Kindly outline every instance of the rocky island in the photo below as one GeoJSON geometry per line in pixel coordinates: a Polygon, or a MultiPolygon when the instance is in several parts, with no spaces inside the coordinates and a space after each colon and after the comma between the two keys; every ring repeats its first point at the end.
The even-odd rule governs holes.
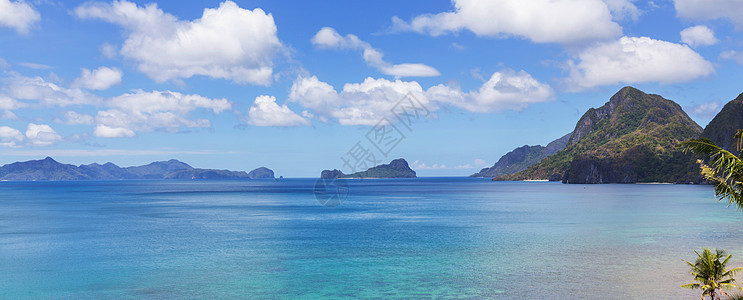
{"type": "Polygon", "coordinates": [[[578,121],[569,139],[565,148],[520,172],[494,178],[494,180],[552,180],[570,183],[624,183],[647,182],[686,182],[700,180],[694,157],[683,153],[677,146],[681,142],[699,136],[702,130],[682,109],[677,103],[654,94],[647,94],[632,87],[625,87],[611,97],[606,104],[598,108],[590,108],[578,121]]]}
{"type": "Polygon", "coordinates": [[[344,178],[416,178],[416,172],[410,168],[406,160],[401,158],[392,160],[389,164],[384,164],[373,167],[365,171],[358,172],[351,174],[345,174],[341,171],[336,169],[332,170],[323,170],[321,173],[321,178],[325,179],[344,178]]]}

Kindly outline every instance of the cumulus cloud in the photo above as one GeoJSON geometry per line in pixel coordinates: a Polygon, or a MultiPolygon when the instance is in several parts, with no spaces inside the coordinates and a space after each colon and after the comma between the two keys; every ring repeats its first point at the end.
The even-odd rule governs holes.
{"type": "Polygon", "coordinates": [[[29,123],[26,131],[25,135],[32,145],[39,146],[49,146],[61,141],[62,141],[62,137],[53,129],[49,125],[29,123]]]}
{"type": "Polygon", "coordinates": [[[530,104],[548,101],[554,97],[554,91],[550,86],[535,79],[529,74],[523,71],[516,72],[508,69],[494,73],[478,90],[464,92],[460,88],[442,84],[424,90],[417,81],[408,81],[367,78],[361,83],[346,83],[339,93],[330,84],[320,81],[316,76],[308,77],[297,77],[291,89],[288,101],[295,102],[317,114],[319,119],[324,122],[333,118],[343,125],[374,125],[390,115],[390,110],[406,96],[411,95],[423,106],[430,111],[439,110],[439,104],[453,105],[470,111],[482,113],[497,112],[505,110],[522,110],[530,104]]]}
{"type": "Polygon", "coordinates": [[[178,20],[175,16],[164,12],[154,4],[149,4],[143,7],[125,0],[118,0],[111,3],[94,2],[81,5],[74,10],[77,17],[85,19],[98,19],[122,26],[127,32],[126,39],[118,54],[137,63],[138,70],[158,82],[188,78],[199,75],[259,85],[271,85],[273,71],[273,59],[283,48],[276,34],[277,30],[273,17],[259,8],[252,10],[243,9],[231,1],[222,2],[218,8],[204,10],[201,18],[191,21],[178,20]]]}
{"type": "Polygon", "coordinates": [[[314,76],[308,78],[300,76],[294,83],[291,89],[288,101],[298,103],[302,106],[311,110],[321,116],[320,120],[335,119],[342,125],[374,125],[384,118],[388,116],[394,105],[404,98],[407,94],[411,93],[425,106],[432,108],[432,105],[424,95],[422,87],[416,81],[406,82],[408,81],[367,78],[362,83],[347,83],[339,93],[332,86],[319,80],[314,76]]]}
{"type": "Polygon", "coordinates": [[[225,99],[211,99],[198,95],[191,95],[168,91],[158,91],[146,92],[141,89],[106,100],[105,105],[110,109],[98,111],[95,119],[97,136],[102,137],[114,137],[133,136],[133,131],[145,131],[160,130],[168,132],[178,132],[181,127],[210,127],[211,123],[208,119],[192,118],[191,113],[197,110],[218,114],[224,111],[231,110],[231,103],[225,99]]]}
{"type": "Polygon", "coordinates": [[[55,122],[64,124],[73,125],[89,125],[93,124],[95,120],[93,116],[85,114],[78,113],[73,111],[66,111],[64,119],[55,119],[55,122]]]}
{"type": "Polygon", "coordinates": [[[94,132],[95,137],[112,138],[118,138],[131,137],[135,135],[135,132],[130,129],[126,128],[118,127],[111,127],[104,125],[98,125],[95,127],[94,132]]]}
{"type": "Polygon", "coordinates": [[[739,65],[743,65],[743,52],[733,50],[729,50],[721,53],[720,56],[721,59],[732,60],[733,60],[739,64],[739,65]]]}
{"type": "Polygon", "coordinates": [[[100,67],[92,71],[82,67],[81,76],[74,81],[73,86],[80,87],[91,90],[105,90],[114,85],[121,83],[123,74],[121,70],[117,68],[100,67]]]}
{"type": "MultiPolygon", "coordinates": [[[[455,7],[454,11],[435,14],[426,14],[418,16],[408,23],[396,17],[393,18],[393,31],[412,31],[436,36],[468,30],[479,36],[524,38],[536,43],[553,43],[570,44],[612,39],[622,34],[622,28],[613,21],[609,6],[600,0],[580,0],[570,1],[536,0],[527,1],[515,0],[452,0],[455,7]]],[[[633,10],[625,1],[609,1],[617,12],[629,11],[633,10]]]]}
{"type": "Polygon", "coordinates": [[[415,63],[393,64],[383,60],[384,54],[379,50],[375,49],[368,43],[361,40],[356,36],[352,34],[348,34],[342,37],[335,29],[328,27],[324,27],[316,33],[311,40],[312,44],[319,48],[361,50],[363,58],[368,65],[377,69],[384,74],[399,77],[425,77],[440,76],[439,71],[434,68],[424,64],[415,63]]]}
{"type": "Polygon", "coordinates": [[[470,111],[483,113],[498,112],[505,110],[512,110],[519,111],[525,109],[529,104],[550,101],[554,96],[554,91],[549,85],[538,81],[525,71],[502,70],[493,74],[477,91],[464,92],[459,88],[446,85],[437,85],[428,89],[427,94],[434,101],[451,104],[470,111]]]}
{"type": "Polygon", "coordinates": [[[679,17],[692,20],[728,19],[734,23],[738,29],[743,28],[743,6],[739,0],[674,0],[675,8],[679,17]]]}
{"type": "Polygon", "coordinates": [[[714,32],[706,26],[702,25],[697,26],[689,27],[685,29],[680,32],[681,40],[692,47],[701,46],[707,46],[715,44],[720,41],[714,36],[714,32]]]}
{"type": "Polygon", "coordinates": [[[5,147],[9,147],[13,148],[20,147],[20,143],[24,140],[24,136],[19,130],[6,126],[0,126],[0,146],[5,147]]]}
{"type": "Polygon", "coordinates": [[[9,79],[5,89],[8,96],[18,99],[29,100],[35,100],[46,106],[63,106],[87,104],[94,105],[100,103],[100,98],[78,88],[65,88],[39,77],[27,77],[18,75],[14,75],[9,79]]]}
{"type": "Polygon", "coordinates": [[[31,6],[23,0],[18,1],[0,0],[0,27],[8,27],[13,29],[20,34],[28,34],[31,28],[40,21],[40,14],[31,6]]]}
{"type": "Polygon", "coordinates": [[[579,90],[603,85],[607,85],[651,82],[666,83],[675,83],[688,81],[714,73],[714,69],[712,64],[686,45],[682,45],[644,37],[623,37],[617,41],[599,44],[588,48],[579,53],[577,63],[571,60],[567,62],[570,75],[564,80],[569,89],[579,90]]]}
{"type": "Polygon", "coordinates": [[[249,111],[249,124],[259,126],[277,126],[281,127],[305,125],[309,125],[309,121],[292,111],[286,104],[279,106],[274,96],[261,95],[256,98],[249,111]]]}
{"type": "Polygon", "coordinates": [[[475,159],[474,162],[475,166],[482,166],[487,165],[487,162],[485,160],[481,159],[477,158],[479,159],[475,159]]]}

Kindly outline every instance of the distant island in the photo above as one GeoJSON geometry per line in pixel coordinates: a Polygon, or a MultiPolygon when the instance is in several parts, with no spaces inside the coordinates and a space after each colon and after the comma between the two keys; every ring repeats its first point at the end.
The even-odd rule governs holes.
{"type": "Polygon", "coordinates": [[[392,160],[389,164],[383,164],[370,168],[366,171],[362,171],[351,174],[345,174],[341,171],[336,169],[332,170],[323,170],[321,173],[321,178],[325,179],[346,178],[416,178],[416,172],[410,168],[406,160],[401,158],[392,160]]]}
{"type": "Polygon", "coordinates": [[[51,181],[74,180],[111,180],[134,179],[271,179],[275,178],[272,170],[262,167],[256,169],[250,172],[194,168],[183,162],[173,159],[166,161],[160,161],[141,166],[127,167],[123,168],[109,162],[101,165],[97,163],[78,166],[60,163],[50,157],[40,160],[33,160],[8,164],[0,167],[0,180],[7,181],[25,181],[42,180],[51,181]]]}
{"type": "Polygon", "coordinates": [[[614,95],[602,107],[589,109],[578,121],[573,132],[550,143],[546,146],[522,146],[506,154],[492,167],[483,169],[471,177],[491,177],[495,180],[540,180],[561,181],[565,183],[629,183],[644,182],[697,183],[702,182],[694,156],[682,153],[677,144],[690,138],[706,137],[731,152],[738,153],[732,137],[736,129],[743,128],[743,93],[728,103],[707,126],[704,130],[689,117],[677,103],[654,94],[647,94],[633,87],[624,87],[614,95]]]}

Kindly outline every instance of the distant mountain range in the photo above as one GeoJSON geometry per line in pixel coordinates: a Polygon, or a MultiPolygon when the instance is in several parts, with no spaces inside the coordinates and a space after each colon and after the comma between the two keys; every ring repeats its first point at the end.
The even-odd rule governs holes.
{"type": "Polygon", "coordinates": [[[19,181],[44,180],[108,180],[131,179],[254,179],[274,178],[273,171],[264,167],[256,169],[250,172],[193,168],[189,165],[174,159],[167,161],[154,162],[146,165],[122,168],[110,162],[102,165],[97,163],[77,166],[69,164],[62,164],[49,157],[42,160],[34,160],[9,164],[0,167],[0,180],[19,181]]]}
{"type": "MultiPolygon", "coordinates": [[[[707,134],[732,145],[732,135],[737,128],[743,128],[743,97],[740,96],[725,107],[702,134],[702,128],[690,118],[677,103],[657,95],[647,94],[630,86],[619,90],[603,107],[589,109],[578,121],[565,147],[520,171],[505,175],[495,176],[494,180],[561,180],[568,183],[623,183],[646,182],[692,182],[700,180],[694,157],[682,153],[677,146],[679,142],[707,134]]],[[[523,159],[509,161],[510,165],[522,166],[534,160],[523,159]]]]}
{"type": "Polygon", "coordinates": [[[367,170],[358,172],[351,174],[345,174],[341,171],[336,169],[332,170],[323,170],[321,173],[321,178],[325,179],[344,178],[416,178],[416,172],[411,169],[405,159],[400,158],[393,160],[388,164],[383,164],[370,168],[367,170]]]}

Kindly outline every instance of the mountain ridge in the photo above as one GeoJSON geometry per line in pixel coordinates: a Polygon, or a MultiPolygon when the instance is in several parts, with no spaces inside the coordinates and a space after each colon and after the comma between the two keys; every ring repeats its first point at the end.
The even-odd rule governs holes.
{"type": "Polygon", "coordinates": [[[623,183],[646,182],[682,182],[698,180],[698,172],[693,172],[694,159],[677,148],[678,142],[698,137],[702,130],[683,110],[677,103],[654,94],[647,94],[633,87],[624,87],[610,98],[602,107],[589,109],[578,121],[565,149],[518,173],[499,177],[493,180],[511,180],[542,179],[561,180],[567,183],[623,183]]]}
{"type": "Polygon", "coordinates": [[[60,163],[50,157],[39,160],[32,160],[21,162],[17,162],[0,166],[0,180],[9,181],[22,181],[45,180],[51,181],[72,180],[115,180],[138,179],[232,179],[243,178],[247,179],[274,178],[273,171],[262,166],[250,172],[194,168],[183,162],[173,159],[166,161],[158,161],[145,165],[122,168],[110,162],[103,164],[94,163],[78,166],[60,163]]]}

